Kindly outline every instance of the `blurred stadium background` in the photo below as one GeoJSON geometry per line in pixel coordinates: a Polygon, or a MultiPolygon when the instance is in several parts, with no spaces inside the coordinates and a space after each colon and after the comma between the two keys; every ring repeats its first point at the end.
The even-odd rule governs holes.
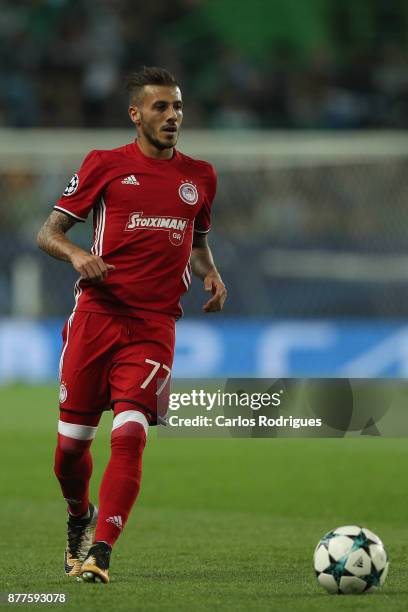
{"type": "MultiPolygon", "coordinates": [[[[185,127],[178,145],[182,151],[213,162],[220,176],[210,242],[230,293],[224,315],[211,318],[199,315],[205,296],[198,282],[184,301],[185,318],[179,323],[175,376],[240,376],[405,376],[408,372],[408,251],[408,134],[408,4],[400,0],[251,0],[184,0],[144,2],[124,0],[42,0],[2,1],[0,14],[0,275],[0,382],[24,381],[43,383],[55,380],[62,322],[72,309],[74,274],[70,267],[37,251],[35,235],[55,201],[89,149],[115,147],[132,140],[134,134],[127,120],[123,75],[143,64],[164,65],[179,77],[185,98],[185,127]]],[[[72,236],[84,246],[90,245],[90,225],[73,228],[72,236]]]]}

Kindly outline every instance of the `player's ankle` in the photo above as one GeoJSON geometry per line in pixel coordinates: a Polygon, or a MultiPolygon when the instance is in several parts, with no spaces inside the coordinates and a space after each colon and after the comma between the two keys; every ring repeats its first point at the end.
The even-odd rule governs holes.
{"type": "Polygon", "coordinates": [[[68,512],[69,516],[73,518],[81,520],[90,518],[90,509],[88,505],[88,508],[84,513],[80,514],[75,513],[74,515],[69,509],[68,512]]]}
{"type": "Polygon", "coordinates": [[[104,540],[95,540],[92,545],[92,546],[99,545],[104,545],[110,549],[111,551],[112,549],[112,544],[104,540]]]}

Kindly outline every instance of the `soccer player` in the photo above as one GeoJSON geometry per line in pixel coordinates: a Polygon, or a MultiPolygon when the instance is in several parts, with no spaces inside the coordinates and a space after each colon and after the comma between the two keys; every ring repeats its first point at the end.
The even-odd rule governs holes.
{"type": "Polygon", "coordinates": [[[65,573],[88,582],[109,582],[109,562],[112,548],[125,525],[140,488],[143,452],[149,427],[162,419],[156,407],[168,399],[175,338],[175,321],[183,314],[178,300],[189,288],[192,272],[200,278],[211,295],[203,309],[206,313],[221,311],[226,297],[226,288],[215,266],[207,240],[211,216],[211,206],[216,190],[216,173],[209,163],[186,157],[175,148],[183,115],[182,95],[175,78],[163,68],[147,67],[129,78],[129,117],[136,127],[137,141],[112,150],[93,150],[86,156],[80,169],[72,178],[38,235],[38,246],[51,256],[70,263],[81,276],[75,284],[75,307],[63,330],[63,346],[60,363],[60,415],[54,469],[68,507],[68,530],[64,561],[65,573]],[[92,472],[91,444],[103,411],[113,409],[110,459],[105,471],[99,493],[99,512],[89,499],[89,483],[92,472]],[[93,243],[90,253],[73,244],[65,235],[76,222],[84,222],[91,210],[93,214],[93,243]]]}

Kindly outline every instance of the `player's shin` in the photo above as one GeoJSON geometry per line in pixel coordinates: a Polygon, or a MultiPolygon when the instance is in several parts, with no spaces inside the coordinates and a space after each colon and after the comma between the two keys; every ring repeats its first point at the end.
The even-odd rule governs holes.
{"type": "Polygon", "coordinates": [[[141,412],[134,410],[127,410],[115,415],[111,439],[111,457],[104,474],[101,486],[99,499],[100,507],[95,536],[95,542],[103,541],[112,546],[116,541],[125,525],[140,488],[142,469],[142,457],[146,442],[146,437],[148,429],[148,422],[146,418],[141,412]]]}
{"type": "MultiPolygon", "coordinates": [[[[58,422],[58,442],[55,454],[55,460],[54,471],[60,483],[63,495],[68,504],[67,538],[64,553],[64,570],[66,575],[70,577],[78,576],[87,552],[92,543],[97,517],[97,508],[89,502],[89,483],[92,472],[92,459],[89,448],[96,433],[99,416],[85,418],[90,424],[73,423],[62,420],[58,422]]],[[[83,421],[85,417],[74,415],[77,420],[83,421]]]]}
{"type": "MultiPolygon", "coordinates": [[[[92,439],[80,439],[58,432],[58,441],[55,454],[54,472],[59,481],[63,495],[68,504],[68,509],[71,515],[78,516],[82,515],[87,512],[89,505],[89,483],[92,473],[92,469],[93,465],[90,450],[92,439]]],[[[68,434],[67,430],[71,424],[65,422],[62,427],[60,422],[59,429],[63,429],[68,434]]],[[[83,427],[74,425],[73,427],[83,427]]],[[[96,427],[91,429],[96,431],[96,427]]]]}

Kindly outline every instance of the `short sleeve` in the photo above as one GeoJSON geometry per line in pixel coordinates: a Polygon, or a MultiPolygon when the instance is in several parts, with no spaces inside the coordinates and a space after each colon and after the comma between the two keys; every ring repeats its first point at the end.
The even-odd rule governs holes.
{"type": "Polygon", "coordinates": [[[206,180],[205,187],[205,194],[203,203],[195,219],[194,230],[199,233],[209,233],[211,226],[211,209],[213,201],[215,197],[217,185],[217,177],[216,172],[213,166],[210,166],[210,171],[206,180]]]}
{"type": "Polygon", "coordinates": [[[101,158],[97,151],[91,151],[85,158],[78,172],[74,174],[64,191],[62,195],[55,205],[54,210],[61,211],[72,217],[77,221],[84,222],[95,204],[99,199],[104,187],[104,171],[101,158]]]}

